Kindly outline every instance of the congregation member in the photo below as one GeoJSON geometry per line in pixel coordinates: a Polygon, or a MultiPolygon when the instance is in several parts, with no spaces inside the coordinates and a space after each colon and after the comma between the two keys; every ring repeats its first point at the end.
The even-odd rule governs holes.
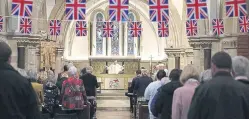
{"type": "Polygon", "coordinates": [[[55,113],[55,109],[59,107],[59,103],[60,99],[59,100],[60,92],[57,86],[56,85],[56,79],[54,74],[53,71],[50,70],[48,73],[47,80],[46,78],[46,83],[44,85],[44,107],[47,113],[48,112],[52,118],[53,116],[54,118],[55,113]]]}
{"type": "Polygon", "coordinates": [[[150,110],[154,116],[159,118],[160,119],[171,119],[172,108],[172,104],[173,94],[176,89],[182,86],[182,85],[179,80],[181,74],[181,70],[179,69],[173,69],[170,73],[169,77],[171,81],[168,83],[164,85],[160,88],[159,88],[157,93],[152,100],[150,108],[150,110]]]}
{"type": "Polygon", "coordinates": [[[249,61],[246,57],[242,56],[237,56],[232,59],[233,75],[235,79],[236,80],[247,85],[249,85],[249,78],[248,80],[249,72],[249,61]]]}
{"type": "Polygon", "coordinates": [[[141,72],[141,77],[138,78],[135,83],[134,91],[137,96],[139,101],[145,101],[143,97],[144,97],[144,94],[145,90],[150,83],[153,82],[152,78],[148,76],[148,72],[147,69],[142,69],[141,72]]]}
{"type": "Polygon", "coordinates": [[[29,70],[27,73],[28,79],[31,83],[33,88],[35,91],[38,102],[39,110],[42,111],[42,105],[44,102],[44,96],[43,85],[38,83],[38,81],[37,72],[33,70],[29,70]]]}
{"type": "Polygon", "coordinates": [[[57,79],[58,82],[63,76],[64,74],[64,76],[67,75],[68,71],[68,67],[69,66],[65,65],[63,67],[63,72],[59,73],[57,79]]]}
{"type": "Polygon", "coordinates": [[[61,96],[62,94],[62,102],[63,110],[69,110],[66,112],[71,113],[77,113],[78,118],[80,119],[82,118],[83,110],[86,107],[87,101],[86,93],[84,85],[82,80],[80,79],[79,78],[77,74],[77,69],[75,66],[71,66],[68,71],[69,78],[63,82],[62,87],[61,96]]]}
{"type": "Polygon", "coordinates": [[[128,89],[128,93],[125,94],[127,96],[130,98],[130,110],[133,114],[133,107],[134,103],[133,105],[134,100],[133,102],[134,98],[134,96],[130,96],[127,94],[130,93],[134,93],[134,88],[136,83],[136,79],[137,81],[140,76],[141,78],[141,71],[140,69],[136,70],[136,73],[135,71],[136,75],[132,80],[131,84],[128,89]]]}
{"type": "Polygon", "coordinates": [[[86,95],[89,96],[94,96],[95,98],[96,94],[96,88],[100,88],[99,87],[97,80],[97,77],[92,74],[92,69],[93,71],[92,67],[87,67],[83,69],[81,73],[83,75],[79,78],[82,80],[83,80],[86,92],[86,95]]]}
{"type": "Polygon", "coordinates": [[[187,65],[183,70],[180,77],[180,81],[183,85],[183,86],[175,90],[174,92],[172,106],[172,119],[187,119],[188,112],[191,102],[193,96],[195,91],[195,89],[199,84],[199,80],[198,82],[199,77],[199,73],[196,68],[192,65],[187,65]]]}
{"type": "Polygon", "coordinates": [[[97,81],[97,77],[92,74],[92,69],[93,71],[92,67],[88,66],[90,67],[83,68],[81,72],[81,76],[80,79],[82,79],[84,83],[85,88],[87,97],[88,97],[88,101],[91,103],[90,110],[90,118],[94,118],[93,117],[96,111],[96,89],[99,88],[98,82],[97,81]]]}
{"type": "Polygon", "coordinates": [[[129,87],[128,91],[131,93],[135,92],[134,91],[135,86],[136,82],[139,78],[140,76],[141,78],[141,70],[140,69],[136,71],[136,75],[132,80],[131,86],[129,87]]]}
{"type": "Polygon", "coordinates": [[[202,84],[212,79],[212,74],[211,69],[210,69],[203,71],[200,75],[200,83],[202,84]]]}
{"type": "Polygon", "coordinates": [[[230,56],[225,52],[217,52],[212,58],[211,62],[212,79],[206,83],[196,88],[189,111],[188,115],[188,119],[248,119],[249,117],[248,113],[249,109],[248,100],[249,102],[248,95],[248,87],[239,82],[235,80],[234,79],[231,74],[232,68],[232,60],[230,56]]]}
{"type": "MultiPolygon", "coordinates": [[[[164,86],[164,82],[161,81],[161,78],[162,80],[165,76],[166,78],[166,72],[163,70],[159,70],[156,75],[157,79],[157,81],[155,81],[149,84],[145,91],[144,96],[144,97],[148,102],[149,100],[148,107],[149,111],[150,109],[150,105],[152,100],[154,96],[157,92],[158,88],[160,88],[163,84],[164,86]]],[[[155,118],[151,112],[150,110],[150,119],[155,119],[155,118]]]]}
{"type": "Polygon", "coordinates": [[[12,51],[8,44],[4,42],[0,42],[0,94],[0,118],[3,119],[41,119],[40,110],[39,112],[38,104],[35,92],[32,87],[31,83],[24,77],[20,75],[18,71],[13,68],[10,63],[11,61],[11,57],[12,51]]]}

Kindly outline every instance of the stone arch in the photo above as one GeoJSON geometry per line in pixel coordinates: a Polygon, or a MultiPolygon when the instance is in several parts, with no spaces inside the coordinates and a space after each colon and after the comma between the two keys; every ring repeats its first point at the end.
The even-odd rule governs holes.
{"type": "Polygon", "coordinates": [[[95,10],[91,13],[90,20],[90,21],[94,21],[95,18],[98,13],[102,13],[104,16],[106,15],[104,15],[105,11],[101,9],[97,9],[95,10]]]}
{"type": "MultiPolygon", "coordinates": [[[[171,38],[172,38],[175,45],[175,47],[181,47],[184,43],[180,40],[185,40],[181,37],[182,35],[184,30],[180,30],[182,29],[181,25],[183,25],[178,23],[180,22],[182,23],[181,19],[178,13],[179,12],[172,12],[176,10],[175,6],[171,5],[170,10],[170,19],[175,22],[170,23],[170,26],[169,26],[172,30],[171,29],[171,34],[174,33],[171,38]],[[175,21],[180,21],[176,23],[175,21]]],[[[147,14],[148,14],[148,10],[147,3],[146,1],[138,1],[134,2],[134,0],[131,0],[129,5],[131,10],[137,9],[136,10],[136,16],[143,17],[150,27],[150,29],[152,29],[154,36],[157,36],[157,31],[156,28],[155,24],[151,23],[149,18],[147,14]],[[138,4],[139,2],[140,6],[134,5],[137,4],[138,4]]],[[[64,18],[64,12],[65,8],[62,6],[64,6],[64,2],[63,1],[59,1],[55,6],[53,9],[49,18],[52,19],[58,19],[60,20],[64,18]]],[[[96,9],[98,10],[94,9],[97,8],[107,3],[108,1],[109,0],[100,1],[96,1],[90,0],[88,1],[87,2],[87,6],[91,6],[87,9],[87,11],[86,15],[88,16],[99,10],[107,12],[106,11],[108,10],[96,9]]],[[[64,32],[67,33],[72,23],[70,22],[65,22],[67,23],[63,23],[64,32]]],[[[63,39],[62,37],[58,39],[62,40],[61,41],[62,44],[63,42],[65,47],[68,42],[69,42],[67,38],[69,37],[64,37],[63,39]]],[[[152,40],[156,40],[158,47],[160,43],[159,42],[160,39],[157,37],[156,38],[152,40]]],[[[159,52],[159,47],[158,49],[158,54],[159,52]]],[[[92,16],[89,18],[92,19],[92,16]]],[[[105,15],[106,17],[108,16],[106,15],[105,15]]]]}

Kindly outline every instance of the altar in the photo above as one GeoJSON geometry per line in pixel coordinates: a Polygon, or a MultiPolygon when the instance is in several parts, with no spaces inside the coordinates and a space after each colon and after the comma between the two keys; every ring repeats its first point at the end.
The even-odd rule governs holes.
{"type": "Polygon", "coordinates": [[[100,75],[96,75],[96,76],[98,80],[99,84],[101,84],[101,89],[104,90],[124,90],[128,89],[129,82],[131,82],[131,81],[135,76],[135,74],[98,74],[100,75]]]}
{"type": "Polygon", "coordinates": [[[120,57],[114,58],[116,57],[108,58],[104,58],[92,57],[88,60],[90,60],[90,64],[93,68],[93,73],[97,78],[100,85],[101,83],[101,89],[104,90],[124,90],[128,89],[129,82],[135,77],[135,71],[139,69],[140,67],[140,58],[128,57],[120,57]]]}

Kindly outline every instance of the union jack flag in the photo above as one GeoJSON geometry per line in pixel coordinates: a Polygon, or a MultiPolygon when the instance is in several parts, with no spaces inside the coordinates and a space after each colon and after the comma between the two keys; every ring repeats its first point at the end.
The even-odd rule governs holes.
{"type": "Polygon", "coordinates": [[[59,36],[60,35],[61,27],[61,22],[58,20],[50,20],[50,35],[54,35],[59,36]]]}
{"type": "Polygon", "coordinates": [[[232,17],[245,16],[247,15],[247,11],[246,8],[247,10],[246,4],[246,0],[226,0],[226,14],[228,17],[232,17]]]}
{"type": "Polygon", "coordinates": [[[129,29],[129,31],[131,35],[131,37],[140,37],[142,32],[142,23],[140,22],[130,22],[129,29]]]}
{"type": "Polygon", "coordinates": [[[76,36],[86,36],[87,34],[87,25],[86,21],[77,21],[76,24],[76,36]]]}
{"type": "Polygon", "coordinates": [[[31,34],[32,30],[32,20],[29,18],[21,18],[20,21],[20,32],[24,34],[31,34]]]}
{"type": "Polygon", "coordinates": [[[169,28],[168,30],[169,27],[168,22],[158,22],[158,33],[159,37],[168,37],[169,35],[169,28]]]}
{"type": "Polygon", "coordinates": [[[129,0],[109,0],[109,20],[112,21],[128,21],[129,17],[129,0]]]}
{"type": "Polygon", "coordinates": [[[86,9],[86,0],[66,0],[66,19],[71,20],[85,20],[85,19],[86,13],[85,15],[86,9]]]}
{"type": "Polygon", "coordinates": [[[193,36],[197,35],[198,32],[197,27],[197,20],[187,20],[186,24],[186,28],[187,36],[193,36]]]}
{"type": "Polygon", "coordinates": [[[30,17],[32,14],[32,8],[33,0],[12,0],[12,9],[11,14],[15,16],[21,16],[30,17]]]}
{"type": "Polygon", "coordinates": [[[217,36],[218,35],[224,34],[224,23],[222,19],[214,19],[212,20],[213,30],[213,34],[217,36]]]}
{"type": "Polygon", "coordinates": [[[113,37],[114,31],[114,26],[113,22],[103,22],[103,30],[101,31],[103,31],[102,35],[104,36],[102,37],[113,37]]]}
{"type": "Polygon", "coordinates": [[[3,23],[4,19],[3,21],[3,16],[0,16],[0,32],[4,31],[3,30],[3,23]]]}
{"type": "Polygon", "coordinates": [[[207,19],[208,17],[207,1],[206,3],[207,0],[186,0],[187,4],[187,13],[188,19],[207,19]]]}
{"type": "Polygon", "coordinates": [[[168,0],[149,0],[149,5],[150,9],[149,12],[150,16],[150,20],[153,22],[162,21],[168,21],[169,19],[169,9],[168,0]]]}
{"type": "Polygon", "coordinates": [[[243,17],[239,17],[239,20],[240,32],[244,33],[248,33],[249,31],[249,17],[245,16],[241,16],[243,17]]]}

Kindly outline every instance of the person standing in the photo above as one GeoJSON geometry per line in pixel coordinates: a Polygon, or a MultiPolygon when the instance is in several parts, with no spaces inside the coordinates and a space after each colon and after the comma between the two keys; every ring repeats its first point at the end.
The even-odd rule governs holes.
{"type": "Polygon", "coordinates": [[[174,91],[172,107],[172,119],[187,119],[188,112],[191,101],[195,91],[195,89],[199,84],[199,80],[198,82],[199,77],[199,73],[196,68],[192,65],[187,65],[183,70],[180,77],[180,81],[183,85],[184,86],[177,89],[174,91]]]}
{"type": "Polygon", "coordinates": [[[182,85],[179,80],[179,78],[181,74],[181,70],[177,69],[173,69],[170,73],[169,77],[171,81],[171,82],[168,83],[164,85],[160,88],[159,88],[157,93],[152,100],[151,106],[151,109],[150,109],[152,113],[155,117],[159,117],[159,119],[171,119],[172,109],[172,103],[174,91],[178,88],[182,86],[182,85]]]}
{"type": "Polygon", "coordinates": [[[141,101],[147,101],[143,99],[145,90],[150,83],[153,82],[152,78],[148,76],[148,72],[147,69],[142,69],[141,72],[142,72],[142,76],[137,79],[135,83],[134,91],[138,98],[138,100],[141,99],[141,101]]]}
{"type": "Polygon", "coordinates": [[[230,56],[225,52],[217,52],[212,58],[212,62],[211,66],[212,76],[213,76],[211,80],[207,82],[196,88],[196,90],[192,100],[188,115],[188,119],[248,119],[249,117],[249,104],[248,91],[248,87],[239,82],[235,80],[234,79],[231,74],[232,68],[232,60],[230,56]]]}
{"type": "Polygon", "coordinates": [[[42,111],[42,105],[44,102],[44,98],[43,85],[38,83],[38,81],[37,72],[33,70],[29,70],[27,74],[28,75],[28,79],[31,83],[34,90],[35,90],[38,102],[39,110],[42,111]]]}
{"type": "Polygon", "coordinates": [[[233,64],[232,62],[233,66],[232,64],[233,69],[233,73],[235,80],[236,80],[246,85],[249,85],[249,78],[248,80],[249,72],[249,61],[246,57],[242,56],[237,56],[232,59],[233,64]]]}
{"type": "Polygon", "coordinates": [[[4,42],[0,42],[0,115],[1,119],[41,119],[40,110],[39,112],[38,104],[35,92],[31,84],[26,78],[22,76],[10,65],[12,52],[10,47],[9,46],[9,45],[4,42]]]}
{"type": "Polygon", "coordinates": [[[92,74],[92,69],[93,71],[92,67],[88,66],[90,67],[87,67],[83,69],[82,68],[81,75],[83,75],[79,78],[83,80],[86,91],[86,94],[88,98],[88,100],[91,104],[90,111],[90,118],[92,119],[96,111],[96,88],[100,88],[99,87],[97,80],[97,77],[92,74]]]}
{"type": "Polygon", "coordinates": [[[55,109],[59,107],[60,98],[59,95],[60,97],[60,92],[58,88],[55,84],[56,80],[54,73],[50,70],[48,74],[48,77],[45,84],[44,85],[44,108],[45,108],[47,112],[49,112],[51,117],[54,117],[55,113],[55,109]]]}
{"type": "Polygon", "coordinates": [[[89,96],[94,96],[95,98],[96,94],[96,88],[100,88],[99,87],[97,80],[97,77],[92,74],[92,67],[86,67],[85,71],[87,72],[83,73],[85,72],[82,72],[82,76],[79,78],[83,80],[86,92],[86,95],[89,96]]]}
{"type": "Polygon", "coordinates": [[[57,79],[57,81],[61,81],[60,80],[63,76],[67,75],[68,71],[68,66],[66,65],[64,65],[63,70],[63,72],[59,73],[57,79]]]}
{"type": "Polygon", "coordinates": [[[86,107],[87,101],[86,93],[84,85],[82,80],[79,79],[77,73],[77,69],[75,66],[71,66],[68,72],[69,78],[63,82],[62,87],[61,95],[62,97],[62,105],[64,110],[70,110],[69,113],[72,112],[76,112],[78,116],[79,119],[81,119],[82,118],[83,110],[86,107]]]}
{"type": "Polygon", "coordinates": [[[157,117],[154,117],[150,110],[150,105],[152,101],[153,98],[157,92],[158,88],[160,88],[163,84],[164,86],[164,82],[161,81],[161,78],[162,80],[165,76],[166,78],[166,72],[163,70],[159,70],[156,75],[157,79],[157,81],[155,81],[149,84],[145,91],[144,95],[145,99],[149,101],[148,106],[148,107],[150,114],[150,119],[154,119],[157,117]]]}

